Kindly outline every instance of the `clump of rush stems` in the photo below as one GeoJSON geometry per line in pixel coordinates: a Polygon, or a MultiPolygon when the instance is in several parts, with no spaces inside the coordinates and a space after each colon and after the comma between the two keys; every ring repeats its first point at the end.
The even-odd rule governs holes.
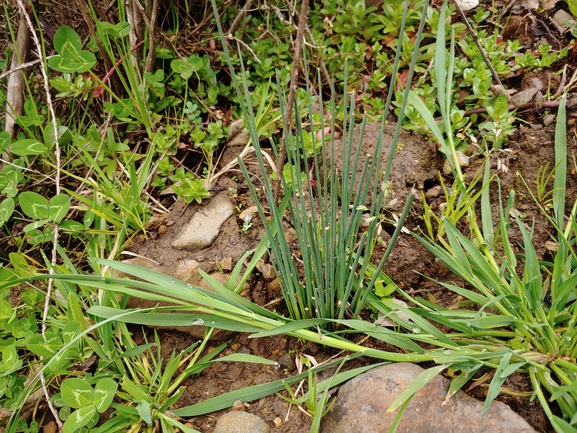
{"type": "MultiPolygon", "coordinates": [[[[289,180],[283,176],[284,198],[278,207],[269,181],[264,183],[264,191],[271,217],[269,223],[254,185],[249,185],[270,241],[270,250],[291,319],[335,319],[356,318],[364,306],[400,232],[412,201],[411,195],[386,252],[374,272],[369,266],[381,219],[386,191],[383,187],[388,177],[388,170],[383,173],[381,163],[383,144],[382,128],[375,147],[375,154],[361,162],[362,144],[353,142],[354,99],[348,105],[346,93],[342,103],[350,108],[343,122],[343,140],[338,145],[335,139],[334,111],[327,120],[321,108],[318,114],[321,121],[313,122],[313,102],[310,97],[313,92],[307,79],[307,88],[309,111],[311,130],[304,130],[297,107],[295,111],[295,131],[285,131],[289,180]],[[295,254],[285,235],[284,211],[287,210],[296,233],[300,259],[295,260],[295,254]],[[315,140],[320,131],[323,145],[310,159],[306,157],[305,143],[315,140]],[[334,151],[336,145],[342,146],[343,164],[338,171],[334,151]],[[361,231],[362,220],[368,221],[367,231],[361,231]]],[[[247,129],[255,133],[249,90],[243,81],[246,100],[242,102],[247,129]]],[[[252,137],[261,170],[266,171],[257,137],[252,137]]],[[[330,327],[329,323],[320,321],[317,325],[330,327]]],[[[251,178],[243,165],[244,177],[251,178]]],[[[282,176],[283,170],[279,166],[277,176],[282,176]]],[[[393,90],[391,90],[387,106],[388,110],[393,90]]],[[[360,129],[361,138],[364,128],[364,121],[360,129]]],[[[391,153],[396,149],[396,136],[391,153]]],[[[323,106],[322,97],[318,106],[323,106]]]]}

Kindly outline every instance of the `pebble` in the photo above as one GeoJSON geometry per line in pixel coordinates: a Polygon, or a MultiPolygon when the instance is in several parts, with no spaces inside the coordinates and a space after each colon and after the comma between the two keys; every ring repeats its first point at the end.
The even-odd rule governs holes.
{"type": "Polygon", "coordinates": [[[239,220],[243,222],[247,222],[247,223],[251,222],[255,215],[257,214],[258,210],[257,206],[250,206],[241,212],[238,216],[239,220]]]}
{"type": "Polygon", "coordinates": [[[272,265],[268,263],[266,263],[262,260],[259,260],[256,266],[257,270],[261,273],[266,280],[272,280],[276,278],[276,275],[274,269],[272,265]]]}
{"type": "Polygon", "coordinates": [[[200,207],[192,217],[191,221],[186,225],[172,243],[172,247],[179,249],[186,249],[192,251],[196,251],[210,246],[219,233],[222,225],[234,212],[234,205],[226,193],[215,195],[206,206],[200,207]]]}
{"type": "Polygon", "coordinates": [[[218,420],[213,433],[269,433],[270,431],[269,427],[262,419],[255,415],[241,411],[232,411],[221,416],[218,420]]]}
{"type": "Polygon", "coordinates": [[[219,262],[219,266],[222,271],[228,272],[232,270],[233,266],[232,261],[232,257],[226,257],[219,262]]]}
{"type": "MultiPolygon", "coordinates": [[[[461,168],[470,166],[469,165],[470,161],[469,157],[464,154],[464,153],[460,151],[456,151],[457,160],[461,168]]],[[[448,159],[446,159],[443,165],[442,171],[444,175],[449,175],[452,173],[450,164],[449,163],[448,159]]]]}
{"type": "MultiPolygon", "coordinates": [[[[494,401],[486,413],[481,414],[484,403],[460,391],[445,402],[450,380],[438,375],[419,391],[415,395],[407,407],[398,427],[397,433],[431,433],[435,432],[452,433],[535,433],[534,429],[522,418],[505,405],[494,401]]],[[[376,368],[358,376],[340,387],[336,403],[322,420],[321,433],[343,433],[347,432],[364,433],[384,432],[388,431],[398,412],[387,413],[388,408],[403,390],[424,370],[420,367],[410,363],[395,363],[376,368]]]]}
{"type": "Polygon", "coordinates": [[[425,199],[428,201],[432,200],[431,199],[439,197],[443,191],[443,190],[441,185],[437,185],[425,191],[425,199]]]}
{"type": "Polygon", "coordinates": [[[233,404],[232,408],[230,408],[234,411],[244,411],[245,409],[245,407],[242,401],[240,400],[236,400],[233,404]]]}
{"type": "Polygon", "coordinates": [[[292,371],[295,369],[296,365],[295,366],[294,356],[288,353],[285,353],[279,357],[278,362],[279,364],[283,370],[292,371]]]}

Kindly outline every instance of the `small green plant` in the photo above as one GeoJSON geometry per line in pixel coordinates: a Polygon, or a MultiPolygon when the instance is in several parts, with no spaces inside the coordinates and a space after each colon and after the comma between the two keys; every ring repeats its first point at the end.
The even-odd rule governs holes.
{"type": "Polygon", "coordinates": [[[87,378],[67,378],[62,382],[60,396],[68,408],[75,409],[66,418],[63,428],[63,433],[72,433],[80,429],[85,426],[89,428],[95,426],[99,419],[99,416],[109,408],[115,397],[118,386],[117,382],[109,378],[102,378],[96,381],[93,386],[87,378]]]}

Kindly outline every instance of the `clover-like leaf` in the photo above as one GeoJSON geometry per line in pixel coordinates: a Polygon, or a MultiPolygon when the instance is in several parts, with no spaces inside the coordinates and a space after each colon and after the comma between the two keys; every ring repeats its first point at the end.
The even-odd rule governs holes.
{"type": "Polygon", "coordinates": [[[48,60],[49,66],[53,69],[60,72],[74,72],[81,73],[90,70],[96,62],[96,57],[90,51],[82,50],[82,45],[80,37],[73,29],[67,26],[62,26],[56,32],[54,38],[54,46],[59,55],[53,57],[48,60]]]}
{"type": "Polygon", "coordinates": [[[19,196],[19,203],[21,208],[25,215],[31,218],[36,219],[45,219],[49,218],[49,204],[48,200],[39,194],[29,191],[24,191],[19,196]]]}
{"type": "Polygon", "coordinates": [[[66,215],[70,207],[70,199],[67,195],[63,194],[59,194],[50,199],[49,206],[49,218],[53,221],[57,223],[61,221],[66,215]]]}
{"type": "Polygon", "coordinates": [[[62,347],[63,343],[61,338],[56,334],[52,332],[46,332],[44,336],[40,334],[34,335],[28,342],[27,346],[30,351],[39,356],[48,357],[52,356],[62,347]]]}
{"type": "Polygon", "coordinates": [[[109,378],[103,378],[98,381],[95,387],[94,392],[94,404],[99,413],[102,413],[107,410],[110,405],[115,397],[118,386],[117,382],[109,378]]]}
{"type": "Polygon", "coordinates": [[[44,154],[48,149],[45,145],[36,139],[31,138],[19,140],[13,143],[10,147],[10,151],[15,154],[19,156],[31,156],[44,154]]]}
{"type": "Polygon", "coordinates": [[[11,198],[5,198],[0,205],[0,226],[4,225],[6,223],[13,213],[15,207],[14,200],[11,198]]]}
{"type": "Polygon", "coordinates": [[[92,405],[94,398],[94,390],[90,384],[86,380],[78,378],[68,378],[62,382],[60,390],[61,390],[61,395],[65,403],[72,408],[80,408],[92,405]]]}
{"type": "Polygon", "coordinates": [[[67,419],[63,426],[63,433],[72,433],[87,425],[92,419],[97,412],[95,407],[92,405],[81,408],[73,412],[67,419]]]}

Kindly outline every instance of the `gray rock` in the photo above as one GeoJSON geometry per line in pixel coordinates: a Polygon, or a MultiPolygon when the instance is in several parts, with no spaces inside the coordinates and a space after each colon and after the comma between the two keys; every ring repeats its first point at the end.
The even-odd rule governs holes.
{"type": "MultiPolygon", "coordinates": [[[[486,414],[481,414],[483,403],[459,391],[445,403],[445,398],[451,381],[438,375],[416,394],[407,407],[397,430],[398,433],[487,433],[536,433],[527,422],[505,405],[494,401],[486,414]]],[[[404,389],[424,370],[420,366],[408,363],[396,363],[376,368],[353,379],[340,388],[336,403],[322,421],[321,433],[369,433],[387,432],[398,412],[387,413],[387,409],[404,389]]]]}
{"type": "Polygon", "coordinates": [[[192,251],[196,251],[210,246],[219,233],[221,226],[234,212],[234,205],[225,192],[212,198],[206,206],[199,208],[190,221],[182,230],[172,243],[172,247],[179,249],[186,249],[192,251]]]}
{"type": "Polygon", "coordinates": [[[218,420],[213,433],[269,433],[270,430],[268,425],[263,420],[257,416],[252,414],[240,411],[232,411],[221,416],[218,420]]]}

